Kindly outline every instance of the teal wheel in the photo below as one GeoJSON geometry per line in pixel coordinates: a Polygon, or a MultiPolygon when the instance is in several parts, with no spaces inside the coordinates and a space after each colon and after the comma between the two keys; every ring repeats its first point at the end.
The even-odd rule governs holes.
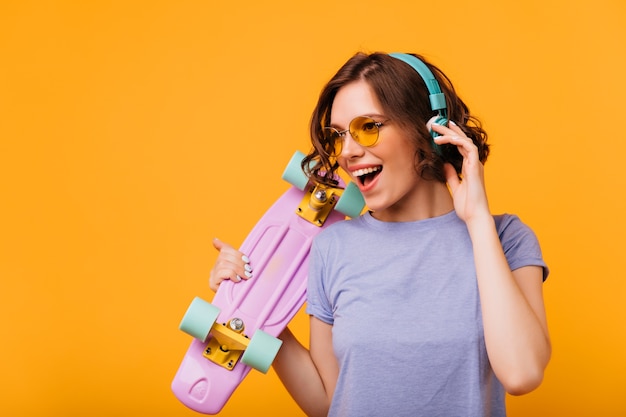
{"type": "Polygon", "coordinates": [[[306,174],[303,172],[301,164],[305,156],[302,152],[296,151],[289,162],[283,173],[282,178],[284,180],[301,190],[304,190],[309,180],[306,174]]]}
{"type": "Polygon", "coordinates": [[[359,216],[365,206],[365,201],[357,185],[350,181],[346,187],[341,196],[335,208],[338,211],[350,217],[354,218],[359,216]]]}
{"type": "Polygon", "coordinates": [[[259,329],[254,334],[250,342],[241,359],[243,363],[261,372],[266,373],[269,369],[279,350],[282,344],[282,341],[259,329]]]}
{"type": "Polygon", "coordinates": [[[217,319],[220,312],[219,308],[198,297],[196,297],[189,306],[179,326],[179,329],[197,339],[205,343],[213,325],[217,319]]]}

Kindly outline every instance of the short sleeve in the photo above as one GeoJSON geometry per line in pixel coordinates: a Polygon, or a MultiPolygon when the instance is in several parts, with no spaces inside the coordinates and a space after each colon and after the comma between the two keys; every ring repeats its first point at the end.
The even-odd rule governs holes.
{"type": "Polygon", "coordinates": [[[526,266],[540,266],[543,270],[543,280],[545,281],[549,274],[549,269],[544,260],[538,239],[532,229],[521,221],[518,216],[506,214],[502,215],[494,216],[499,237],[507,260],[511,269],[514,270],[526,266]]]}
{"type": "Polygon", "coordinates": [[[327,279],[325,272],[325,262],[324,258],[321,254],[319,245],[315,239],[310,252],[309,265],[309,270],[307,290],[307,303],[306,312],[315,317],[328,324],[333,324],[334,320],[332,311],[332,307],[325,289],[324,280],[327,279]]]}

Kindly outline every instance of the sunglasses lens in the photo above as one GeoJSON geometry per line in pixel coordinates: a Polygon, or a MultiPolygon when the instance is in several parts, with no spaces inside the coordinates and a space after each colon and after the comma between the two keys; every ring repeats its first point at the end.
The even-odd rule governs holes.
{"type": "MultiPolygon", "coordinates": [[[[379,127],[376,121],[369,117],[361,116],[351,120],[349,127],[350,134],[354,140],[363,146],[372,146],[377,143],[379,131],[379,127]]],[[[331,127],[324,127],[324,143],[325,151],[331,156],[337,157],[341,154],[343,141],[344,139],[339,131],[331,127]]]]}
{"type": "Polygon", "coordinates": [[[351,134],[355,141],[359,143],[364,146],[371,146],[375,145],[378,139],[378,127],[375,121],[368,117],[356,117],[350,124],[350,130],[351,134]]]}

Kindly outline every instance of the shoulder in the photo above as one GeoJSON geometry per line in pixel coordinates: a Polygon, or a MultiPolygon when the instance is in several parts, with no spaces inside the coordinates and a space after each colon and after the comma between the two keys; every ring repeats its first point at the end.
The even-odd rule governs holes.
{"type": "Polygon", "coordinates": [[[541,248],[537,237],[534,231],[516,215],[512,214],[493,215],[495,221],[496,227],[502,246],[504,252],[510,264],[512,269],[527,265],[538,265],[544,267],[544,281],[547,277],[549,271],[543,259],[541,248]]]}
{"type": "Polygon", "coordinates": [[[514,214],[504,213],[502,214],[493,215],[498,231],[499,232],[504,229],[505,229],[512,224],[515,225],[523,224],[518,216],[514,214]]]}
{"type": "Polygon", "coordinates": [[[323,244],[321,243],[327,244],[334,241],[339,238],[343,238],[347,235],[352,235],[362,230],[364,226],[363,221],[363,216],[356,217],[358,218],[347,219],[331,224],[319,233],[314,239],[314,243],[323,244]]]}
{"type": "Polygon", "coordinates": [[[519,239],[524,237],[536,239],[536,237],[532,229],[520,219],[518,215],[505,213],[505,214],[494,215],[493,217],[495,221],[496,228],[501,241],[504,243],[505,241],[519,239]]]}

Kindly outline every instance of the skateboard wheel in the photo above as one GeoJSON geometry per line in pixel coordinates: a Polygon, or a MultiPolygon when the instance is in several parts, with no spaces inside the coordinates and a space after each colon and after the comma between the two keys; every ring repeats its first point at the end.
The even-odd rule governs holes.
{"type": "Polygon", "coordinates": [[[309,179],[302,169],[301,163],[305,156],[302,152],[296,151],[289,162],[283,173],[282,178],[284,180],[301,190],[305,189],[309,179]]]}
{"type": "Polygon", "coordinates": [[[365,206],[365,201],[358,187],[352,181],[346,186],[335,208],[338,211],[347,216],[354,218],[359,216],[365,206]]]}
{"type": "Polygon", "coordinates": [[[267,373],[282,344],[281,340],[259,329],[254,334],[241,359],[243,363],[263,373],[267,373]]]}
{"type": "Polygon", "coordinates": [[[197,339],[203,342],[206,342],[210,331],[217,318],[221,310],[201,298],[196,297],[189,306],[179,326],[179,329],[197,339]]]}

